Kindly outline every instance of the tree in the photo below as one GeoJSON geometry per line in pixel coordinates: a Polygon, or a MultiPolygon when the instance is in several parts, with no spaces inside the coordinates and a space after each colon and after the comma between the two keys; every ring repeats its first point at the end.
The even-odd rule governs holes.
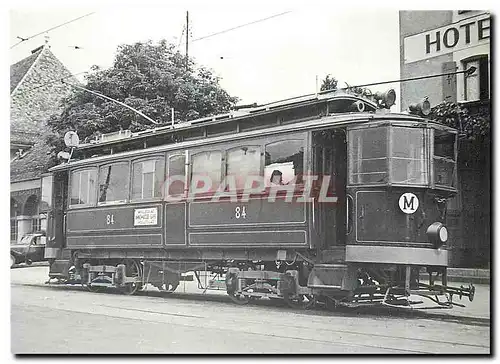
{"type": "Polygon", "coordinates": [[[432,108],[429,118],[445,125],[458,129],[462,137],[469,141],[482,143],[485,141],[489,141],[490,135],[490,114],[479,113],[472,115],[469,113],[468,109],[460,105],[447,101],[445,101],[432,108]]]}
{"type": "Polygon", "coordinates": [[[320,91],[332,90],[336,90],[338,81],[337,79],[328,74],[322,82],[320,89],[320,91]]]}
{"type": "MultiPolygon", "coordinates": [[[[219,84],[219,79],[209,69],[198,65],[190,58],[186,69],[186,58],[177,51],[174,45],[164,40],[155,45],[151,41],[119,46],[113,65],[108,69],[102,69],[97,66],[92,66],[92,72],[86,76],[86,88],[122,102],[138,110],[159,123],[171,123],[171,109],[174,108],[175,122],[181,122],[226,112],[239,100],[229,95],[219,84]]],[[[123,106],[75,88],[74,93],[63,100],[64,109],[61,114],[52,116],[48,122],[48,126],[56,134],[49,137],[47,141],[52,147],[53,154],[61,150],[61,138],[67,130],[74,130],[79,134],[81,141],[98,135],[129,128],[133,132],[155,127],[151,122],[123,106]]]]}

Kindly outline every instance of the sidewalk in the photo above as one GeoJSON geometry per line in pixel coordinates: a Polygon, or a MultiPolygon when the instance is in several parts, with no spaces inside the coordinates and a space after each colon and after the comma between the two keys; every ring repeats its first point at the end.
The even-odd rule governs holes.
{"type": "MultiPolygon", "coordinates": [[[[448,268],[447,271],[448,278],[448,282],[458,282],[478,284],[490,284],[490,269],[459,268],[448,268]]],[[[420,278],[426,280],[428,277],[427,273],[421,273],[420,278]]]]}

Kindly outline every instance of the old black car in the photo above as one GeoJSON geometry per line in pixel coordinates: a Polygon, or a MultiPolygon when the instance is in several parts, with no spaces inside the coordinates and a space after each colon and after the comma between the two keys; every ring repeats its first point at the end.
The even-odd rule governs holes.
{"type": "Polygon", "coordinates": [[[37,232],[28,234],[23,237],[20,242],[11,244],[11,251],[10,255],[11,263],[11,267],[16,264],[25,263],[29,265],[33,262],[42,261],[44,260],[45,243],[46,239],[44,232],[37,232]]]}

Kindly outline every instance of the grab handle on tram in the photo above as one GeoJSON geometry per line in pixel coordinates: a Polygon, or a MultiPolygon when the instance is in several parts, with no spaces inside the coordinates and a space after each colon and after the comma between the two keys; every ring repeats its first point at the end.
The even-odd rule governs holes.
{"type": "Polygon", "coordinates": [[[346,235],[349,235],[352,231],[352,225],[351,221],[352,217],[352,213],[351,209],[353,204],[353,200],[352,196],[348,194],[346,197],[346,235]]]}

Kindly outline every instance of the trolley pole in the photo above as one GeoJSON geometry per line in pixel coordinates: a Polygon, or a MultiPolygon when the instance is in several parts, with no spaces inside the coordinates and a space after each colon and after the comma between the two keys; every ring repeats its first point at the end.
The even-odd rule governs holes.
{"type": "Polygon", "coordinates": [[[189,13],[190,12],[186,11],[186,41],[185,45],[186,49],[186,71],[188,71],[189,53],[189,13]]]}

